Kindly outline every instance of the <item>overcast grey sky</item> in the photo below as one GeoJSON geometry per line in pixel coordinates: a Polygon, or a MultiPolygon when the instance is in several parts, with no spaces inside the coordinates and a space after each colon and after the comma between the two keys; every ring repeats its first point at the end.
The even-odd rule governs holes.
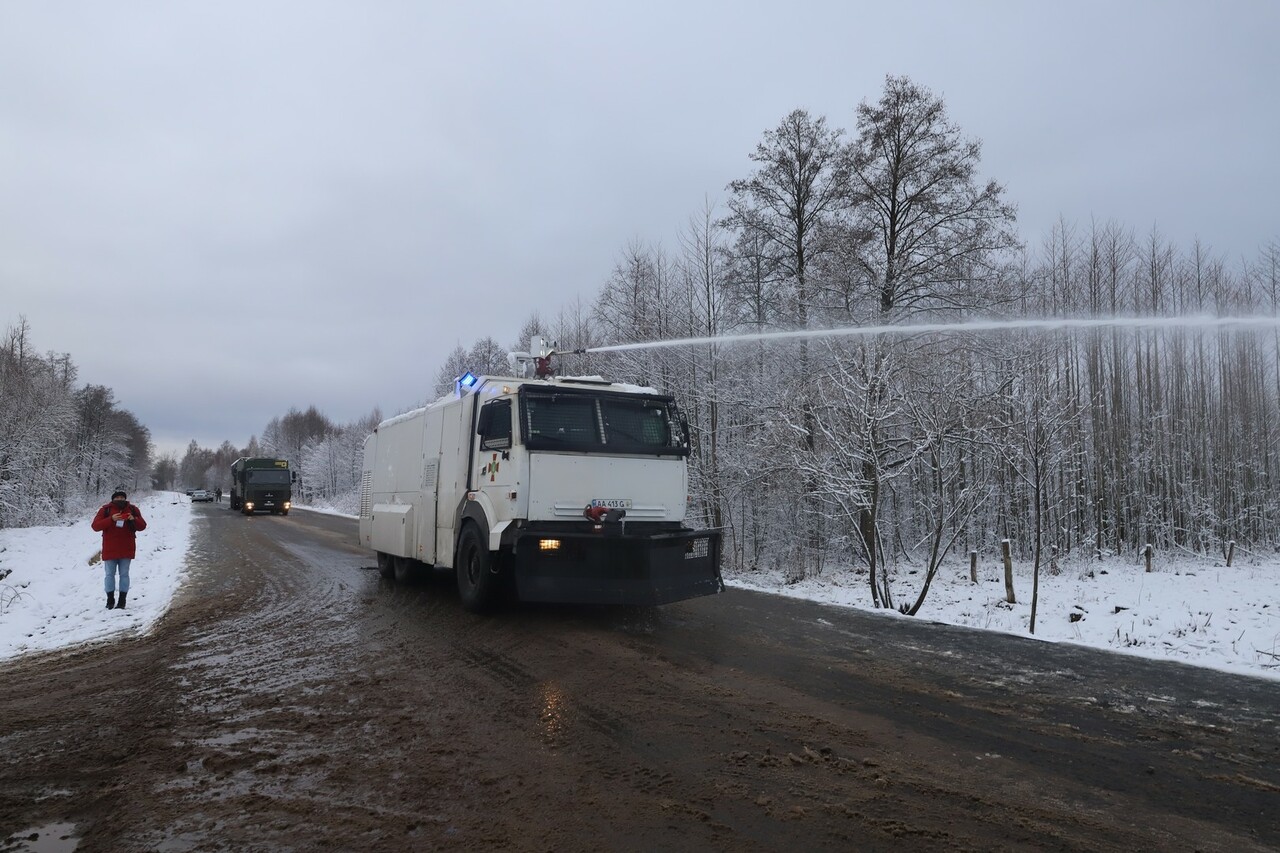
{"type": "Polygon", "coordinates": [[[549,316],[578,294],[589,300],[630,240],[668,245],[706,199],[723,203],[727,182],[750,174],[749,152],[789,111],[801,107],[851,132],[857,103],[879,98],[886,74],[906,75],[944,97],[954,122],[984,143],[983,175],[1004,182],[1025,239],[1037,245],[1060,216],[1081,225],[1111,219],[1186,247],[1197,237],[1233,262],[1279,236],[1280,2],[1250,2],[768,2],[324,2],[75,2],[0,0],[0,331],[27,317],[38,349],[70,353],[83,381],[103,384],[150,429],[160,451],[245,442],[272,417],[313,405],[339,423],[380,407],[387,416],[430,397],[436,370],[452,348],[489,335],[507,345],[533,310],[549,316]]]}

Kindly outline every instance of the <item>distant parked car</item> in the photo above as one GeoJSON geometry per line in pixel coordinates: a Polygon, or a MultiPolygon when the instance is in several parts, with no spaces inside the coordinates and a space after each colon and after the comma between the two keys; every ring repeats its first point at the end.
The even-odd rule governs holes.
{"type": "Polygon", "coordinates": [[[213,493],[204,489],[196,489],[191,492],[191,502],[213,502],[215,498],[213,493]]]}

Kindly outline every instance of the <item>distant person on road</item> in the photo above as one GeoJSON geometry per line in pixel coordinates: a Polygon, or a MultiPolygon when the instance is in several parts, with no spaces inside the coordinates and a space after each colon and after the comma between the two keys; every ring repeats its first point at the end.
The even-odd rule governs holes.
{"type": "Polygon", "coordinates": [[[215,502],[220,504],[222,495],[222,490],[220,486],[215,489],[215,502]]]}
{"type": "Polygon", "coordinates": [[[92,529],[102,532],[103,540],[101,556],[104,569],[104,583],[107,609],[124,609],[130,584],[129,569],[136,552],[136,532],[146,529],[146,523],[139,509],[128,501],[126,492],[118,490],[111,495],[111,501],[98,510],[92,522],[92,529]],[[118,578],[119,598],[116,602],[117,574],[118,578]]]}

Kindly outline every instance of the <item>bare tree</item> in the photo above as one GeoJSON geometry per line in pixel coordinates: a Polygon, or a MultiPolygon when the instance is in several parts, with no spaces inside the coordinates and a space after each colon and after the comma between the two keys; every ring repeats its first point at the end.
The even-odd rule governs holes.
{"type": "Polygon", "coordinates": [[[996,447],[1007,457],[1010,472],[1030,490],[1031,506],[1031,539],[1033,550],[1033,587],[1030,617],[1030,632],[1034,634],[1038,607],[1038,591],[1052,476],[1070,450],[1059,441],[1080,415],[1053,375],[1053,342],[1041,339],[1021,352],[1012,353],[1007,366],[1011,393],[998,428],[996,447]]]}
{"type": "MultiPolygon", "coordinates": [[[[828,128],[825,118],[814,118],[803,110],[794,110],[774,129],[767,132],[750,157],[757,169],[749,178],[730,182],[729,216],[723,221],[757,246],[787,298],[777,302],[779,311],[773,322],[800,328],[808,328],[818,289],[810,279],[835,244],[833,239],[847,203],[847,159],[842,155],[841,132],[828,128]]],[[[814,455],[816,448],[815,404],[805,386],[784,386],[791,404],[799,409],[799,422],[795,434],[802,454],[814,455]]],[[[822,519],[811,519],[804,532],[806,559],[818,559],[822,540],[822,519]]],[[[796,369],[801,377],[810,375],[809,343],[802,338],[797,345],[796,369]]],[[[817,484],[807,477],[801,485],[802,494],[813,492],[817,484]]]]}
{"type": "Polygon", "coordinates": [[[437,372],[434,388],[434,392],[437,398],[453,391],[458,378],[470,369],[467,351],[459,343],[450,353],[437,372]]]}
{"type": "Polygon", "coordinates": [[[1003,188],[993,180],[979,185],[977,177],[981,142],[962,139],[959,128],[949,120],[943,100],[905,77],[888,76],[880,100],[874,105],[864,101],[857,109],[858,138],[851,147],[848,190],[854,211],[853,234],[866,245],[857,257],[868,286],[878,294],[880,311],[985,307],[1005,297],[998,290],[1003,254],[1017,246],[1014,208],[1003,200],[1003,188]]]}
{"type": "MultiPolygon", "coordinates": [[[[889,76],[878,104],[862,103],[857,110],[858,137],[848,149],[847,193],[851,216],[846,232],[850,255],[877,307],[870,311],[882,318],[920,311],[968,309],[992,304],[1005,298],[1003,271],[1008,252],[1018,246],[1013,232],[1014,210],[1000,199],[1004,190],[993,181],[979,187],[976,177],[981,143],[962,139],[958,128],[949,121],[943,100],[904,77],[889,76]]],[[[882,431],[877,420],[867,420],[857,440],[868,448],[862,476],[870,495],[879,494],[878,470],[872,461],[883,455],[878,446],[900,440],[882,431]]],[[[878,533],[873,501],[868,501],[857,526],[873,575],[877,564],[878,533]]],[[[877,397],[889,393],[882,364],[867,362],[867,395],[873,408],[877,397]]]]}
{"type": "Polygon", "coordinates": [[[79,412],[74,392],[75,369],[68,356],[43,358],[34,352],[29,325],[24,316],[0,341],[0,527],[36,525],[52,522],[60,512],[75,508],[82,501],[77,450],[79,412]]]}
{"type": "MultiPolygon", "coordinates": [[[[725,521],[725,491],[721,466],[721,447],[723,443],[721,394],[728,390],[722,381],[724,356],[715,342],[691,350],[680,388],[692,426],[694,491],[702,496],[706,516],[712,527],[722,528],[725,521]]],[[[729,314],[730,295],[728,273],[728,253],[723,241],[723,229],[716,221],[714,208],[708,200],[699,216],[693,216],[680,236],[682,253],[679,265],[686,295],[689,322],[686,334],[691,337],[715,337],[725,330],[729,314]]]]}
{"type": "Polygon", "coordinates": [[[156,459],[153,465],[151,473],[151,487],[156,490],[171,490],[176,487],[178,474],[178,463],[175,453],[165,453],[156,459]]]}

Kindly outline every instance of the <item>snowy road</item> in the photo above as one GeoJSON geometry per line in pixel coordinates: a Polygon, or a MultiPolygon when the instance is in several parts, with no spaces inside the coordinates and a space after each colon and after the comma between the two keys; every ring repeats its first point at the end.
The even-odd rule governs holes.
{"type": "Polygon", "coordinates": [[[308,513],[243,519],[222,505],[194,509],[189,582],[155,633],[116,644],[28,658],[0,670],[0,847],[16,851],[68,837],[58,849],[101,850],[711,849],[1260,850],[1280,848],[1280,693],[1271,681],[831,607],[737,590],[652,611],[517,606],[489,619],[465,614],[447,577],[400,587],[379,579],[371,555],[356,548],[353,520],[308,513]]]}

